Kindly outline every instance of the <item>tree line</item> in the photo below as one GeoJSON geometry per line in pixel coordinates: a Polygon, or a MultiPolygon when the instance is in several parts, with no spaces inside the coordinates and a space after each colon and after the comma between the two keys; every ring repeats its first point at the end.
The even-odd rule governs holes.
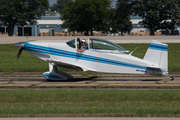
{"type": "Polygon", "coordinates": [[[150,29],[150,35],[154,35],[154,32],[159,29],[174,29],[176,25],[180,25],[180,0],[117,0],[116,7],[111,7],[111,0],[57,0],[57,3],[56,3],[50,7],[49,6],[48,0],[0,0],[0,24],[3,25],[8,26],[8,32],[11,37],[13,34],[13,30],[15,25],[36,24],[36,20],[38,19],[49,10],[52,11],[56,11],[60,13],[60,19],[63,20],[62,28],[66,28],[70,31],[87,32],[85,33],[91,32],[91,36],[94,30],[99,31],[111,31],[112,33],[119,32],[123,33],[124,32],[129,32],[133,29],[132,23],[130,17],[133,16],[137,16],[142,17],[142,21],[138,22],[146,27],[150,29]]]}

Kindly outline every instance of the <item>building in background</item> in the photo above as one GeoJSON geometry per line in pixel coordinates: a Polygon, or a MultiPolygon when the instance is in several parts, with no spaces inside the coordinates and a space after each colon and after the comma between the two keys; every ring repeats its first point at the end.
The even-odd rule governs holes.
{"type": "MultiPolygon", "coordinates": [[[[60,17],[58,13],[56,13],[56,14],[52,16],[50,15],[42,16],[40,20],[39,18],[37,21],[37,24],[31,25],[17,26],[17,24],[14,28],[14,32],[13,34],[17,36],[40,36],[40,33],[49,33],[48,36],[53,36],[55,32],[61,32],[62,30],[61,26],[62,22],[62,20],[60,20],[60,17]]],[[[7,34],[8,29],[7,26],[1,26],[0,29],[0,34],[7,34]]]]}
{"type": "MultiPolygon", "coordinates": [[[[14,35],[17,36],[53,36],[56,34],[54,33],[59,33],[63,31],[62,26],[61,28],[62,22],[62,20],[60,20],[60,15],[57,13],[53,14],[55,15],[50,15],[42,16],[40,20],[39,18],[37,21],[37,24],[32,25],[16,26],[14,28],[14,35]]],[[[135,16],[131,16],[131,21],[133,26],[133,30],[132,28],[131,33],[142,32],[148,32],[149,30],[148,28],[144,28],[144,25],[138,23],[143,19],[141,17],[135,16]]],[[[180,30],[180,26],[175,26],[175,30],[174,31],[166,30],[162,30],[162,34],[165,35],[179,35],[180,30]]],[[[0,35],[5,35],[7,36],[8,27],[6,26],[1,26],[0,29],[0,35]]]]}
{"type": "MultiPolygon", "coordinates": [[[[132,28],[131,33],[138,32],[146,32],[150,31],[149,28],[145,28],[144,25],[140,24],[139,25],[139,21],[140,21],[144,20],[140,17],[138,16],[131,16],[131,21],[133,26],[133,30],[132,28]]],[[[176,25],[175,24],[175,29],[173,30],[166,29],[162,30],[158,30],[157,32],[161,32],[161,35],[180,35],[180,26],[176,25]]]]}

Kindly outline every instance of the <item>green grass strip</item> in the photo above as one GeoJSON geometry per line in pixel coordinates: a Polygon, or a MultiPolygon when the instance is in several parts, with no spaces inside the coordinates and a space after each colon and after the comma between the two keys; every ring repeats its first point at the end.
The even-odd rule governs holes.
{"type": "Polygon", "coordinates": [[[90,90],[85,89],[81,90],[1,90],[0,95],[0,117],[11,116],[41,116],[39,117],[46,116],[89,116],[148,116],[180,116],[180,90],[95,90],[90,90]]]}
{"type": "MultiPolygon", "coordinates": [[[[13,45],[15,44],[0,44],[0,71],[3,72],[11,73],[15,71],[48,71],[48,63],[37,58],[29,54],[28,52],[25,51],[24,50],[17,61],[17,55],[19,50],[13,45]]],[[[169,72],[174,72],[172,71],[180,72],[180,64],[179,60],[180,56],[180,43],[169,43],[168,46],[169,46],[168,51],[169,51],[168,58],[169,72]]],[[[150,44],[136,44],[130,43],[132,44],[118,44],[121,46],[130,51],[134,50],[137,46],[138,48],[132,55],[137,56],[135,57],[143,58],[149,45],[150,44]]],[[[69,71],[69,69],[59,68],[63,71],[69,71]]]]}

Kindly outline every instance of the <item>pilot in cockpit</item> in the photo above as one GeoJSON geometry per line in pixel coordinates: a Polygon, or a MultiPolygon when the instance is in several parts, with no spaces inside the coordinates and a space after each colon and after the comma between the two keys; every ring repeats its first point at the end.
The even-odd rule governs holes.
{"type": "Polygon", "coordinates": [[[81,41],[81,48],[79,48],[81,49],[77,48],[78,52],[82,52],[88,49],[86,45],[86,41],[87,40],[83,39],[81,41]]]}

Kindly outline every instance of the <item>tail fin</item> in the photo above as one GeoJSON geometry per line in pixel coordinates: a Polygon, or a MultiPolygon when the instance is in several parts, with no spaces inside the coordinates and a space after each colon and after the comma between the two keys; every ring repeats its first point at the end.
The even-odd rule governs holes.
{"type": "Polygon", "coordinates": [[[143,59],[144,60],[148,61],[154,64],[159,67],[163,75],[164,74],[168,74],[168,45],[154,40],[151,41],[153,42],[151,42],[147,51],[143,59]]]}

